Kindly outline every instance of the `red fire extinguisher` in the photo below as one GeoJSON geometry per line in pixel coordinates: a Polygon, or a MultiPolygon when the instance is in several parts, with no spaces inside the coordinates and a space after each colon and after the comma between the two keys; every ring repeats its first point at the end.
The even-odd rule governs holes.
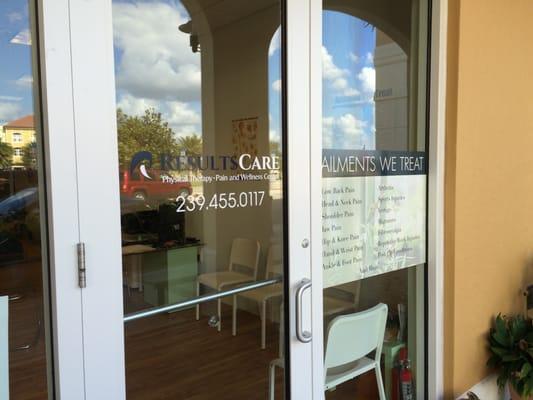
{"type": "Polygon", "coordinates": [[[414,400],[414,389],[412,372],[407,350],[405,347],[400,350],[393,369],[392,372],[392,381],[391,400],[414,400]]]}
{"type": "Polygon", "coordinates": [[[401,400],[414,400],[414,394],[413,379],[410,361],[405,354],[405,358],[401,362],[401,367],[399,376],[400,384],[400,395],[401,400]]]}
{"type": "Polygon", "coordinates": [[[392,369],[392,379],[391,396],[391,400],[400,400],[400,377],[399,379],[400,374],[402,359],[402,348],[400,352],[395,360],[394,365],[392,369]]]}

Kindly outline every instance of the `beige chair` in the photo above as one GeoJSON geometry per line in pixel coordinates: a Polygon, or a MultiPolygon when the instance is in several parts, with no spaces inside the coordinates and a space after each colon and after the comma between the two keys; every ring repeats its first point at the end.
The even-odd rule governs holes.
{"type": "MultiPolygon", "coordinates": [[[[278,283],[257,289],[245,292],[234,296],[233,301],[233,335],[235,336],[237,332],[237,323],[238,297],[240,297],[254,301],[259,305],[261,305],[259,310],[261,322],[261,348],[265,350],[266,344],[266,322],[267,302],[271,299],[281,297],[283,293],[283,283],[278,283]]],[[[266,273],[266,278],[269,279],[279,278],[283,276],[283,249],[281,244],[275,244],[270,247],[267,258],[266,273]]]]}
{"type": "MultiPolygon", "coordinates": [[[[260,245],[258,241],[249,239],[235,238],[232,243],[228,270],[201,274],[198,276],[197,285],[197,296],[200,296],[200,289],[201,285],[220,291],[227,287],[254,281],[257,280],[260,251],[260,245]]],[[[217,299],[218,330],[220,333],[222,324],[221,313],[221,299],[217,299]]],[[[199,320],[200,316],[200,308],[198,304],[196,307],[196,319],[199,320]]]]}
{"type": "Polygon", "coordinates": [[[334,287],[325,289],[323,299],[323,308],[325,317],[329,317],[338,314],[349,312],[357,311],[359,304],[361,281],[359,280],[334,287]]]}

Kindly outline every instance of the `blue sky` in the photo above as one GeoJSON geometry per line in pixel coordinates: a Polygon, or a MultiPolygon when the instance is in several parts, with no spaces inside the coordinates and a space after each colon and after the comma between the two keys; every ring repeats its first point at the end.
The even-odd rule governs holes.
{"type": "Polygon", "coordinates": [[[31,52],[29,33],[29,20],[27,2],[18,0],[1,0],[0,5],[0,125],[25,115],[33,113],[32,81],[31,52]]]}

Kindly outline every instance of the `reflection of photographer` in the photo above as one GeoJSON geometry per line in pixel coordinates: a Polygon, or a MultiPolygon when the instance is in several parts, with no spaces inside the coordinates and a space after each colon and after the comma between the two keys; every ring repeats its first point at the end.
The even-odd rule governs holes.
{"type": "Polygon", "coordinates": [[[40,240],[40,219],[37,187],[29,187],[18,192],[13,195],[6,198],[0,202],[0,263],[2,262],[25,259],[23,241],[31,241],[40,240]]]}

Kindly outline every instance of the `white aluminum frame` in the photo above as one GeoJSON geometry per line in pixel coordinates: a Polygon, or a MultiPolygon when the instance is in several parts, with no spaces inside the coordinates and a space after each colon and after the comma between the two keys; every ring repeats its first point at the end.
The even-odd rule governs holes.
{"type": "Polygon", "coordinates": [[[125,398],[122,293],[116,289],[122,287],[120,224],[118,185],[118,173],[111,12],[111,0],[101,0],[89,2],[81,0],[47,0],[39,2],[41,60],[43,95],[44,145],[50,239],[51,285],[54,342],[55,398],[71,400],[84,399],[125,398]],[[82,290],[78,286],[76,246],[78,242],[86,243],[87,271],[87,288],[82,290]]]}
{"type": "Polygon", "coordinates": [[[286,0],[287,56],[287,112],[288,166],[289,260],[289,302],[291,311],[289,316],[290,330],[289,336],[290,350],[291,399],[310,399],[317,398],[312,383],[318,369],[322,369],[322,352],[319,363],[314,355],[315,344],[321,342],[322,336],[316,328],[317,322],[316,316],[322,317],[322,308],[320,314],[316,313],[317,301],[315,297],[316,289],[321,287],[321,258],[311,257],[316,255],[316,251],[320,246],[320,241],[314,240],[311,230],[313,221],[311,210],[313,200],[312,191],[312,174],[310,170],[313,165],[311,155],[311,111],[310,107],[311,97],[310,87],[311,77],[311,34],[310,23],[311,1],[286,0]],[[310,343],[300,343],[296,336],[295,303],[296,291],[302,280],[307,278],[313,281],[311,292],[304,295],[302,322],[303,329],[312,331],[313,339],[310,343]],[[318,269],[320,280],[312,273],[318,269]],[[303,246],[304,240],[310,241],[309,246],[303,246]],[[320,266],[313,265],[318,261],[320,266]]]}
{"type": "MultiPolygon", "coordinates": [[[[56,398],[72,400],[80,399],[125,398],[122,298],[118,180],[111,8],[111,0],[44,0],[39,2],[44,123],[50,245],[56,398]],[[76,244],[80,241],[87,243],[88,287],[82,291],[77,287],[76,244]]],[[[321,89],[322,0],[287,0],[287,59],[289,168],[289,207],[290,317],[291,393],[292,399],[324,399],[323,370],[321,216],[321,163],[311,162],[321,158],[321,89]],[[294,302],[295,291],[302,278],[313,280],[312,301],[304,304],[303,325],[314,334],[312,344],[298,343],[295,333],[294,302]],[[302,247],[303,239],[310,239],[310,247],[302,247]]],[[[441,399],[443,395],[443,329],[444,185],[444,145],[447,0],[433,0],[430,117],[430,138],[428,279],[429,335],[428,340],[429,398],[441,399]]]]}
{"type": "Polygon", "coordinates": [[[430,89],[429,136],[428,215],[428,284],[427,288],[428,326],[427,350],[428,354],[428,398],[439,400],[444,398],[444,300],[444,225],[445,163],[445,147],[446,87],[448,4],[448,0],[432,0],[430,89]]]}
{"type": "Polygon", "coordinates": [[[125,398],[125,373],[122,271],[118,154],[115,93],[112,16],[112,4],[110,0],[70,0],[71,42],[71,55],[73,74],[73,95],[78,181],[78,198],[80,233],[80,241],[84,243],[87,269],[87,287],[82,290],[83,335],[84,341],[85,397],[88,400],[125,398]]]}
{"type": "MultiPolygon", "coordinates": [[[[55,399],[84,399],[84,350],[81,308],[82,304],[81,291],[77,286],[76,259],[76,245],[79,240],[79,233],[76,148],[74,118],[70,41],[70,21],[68,0],[48,0],[38,3],[41,78],[43,111],[43,144],[45,159],[49,244],[50,275],[52,303],[53,360],[55,368],[55,399]]],[[[49,398],[53,398],[54,394],[49,393],[49,398]]]]}
{"type": "Polygon", "coordinates": [[[323,288],[322,219],[322,115],[322,47],[323,43],[322,30],[322,0],[310,0],[311,11],[309,20],[310,40],[310,54],[309,58],[310,78],[309,84],[311,94],[309,104],[311,125],[310,130],[311,152],[311,226],[312,234],[311,238],[312,248],[312,275],[313,337],[313,399],[325,399],[324,391],[325,377],[324,369],[323,288]]]}

